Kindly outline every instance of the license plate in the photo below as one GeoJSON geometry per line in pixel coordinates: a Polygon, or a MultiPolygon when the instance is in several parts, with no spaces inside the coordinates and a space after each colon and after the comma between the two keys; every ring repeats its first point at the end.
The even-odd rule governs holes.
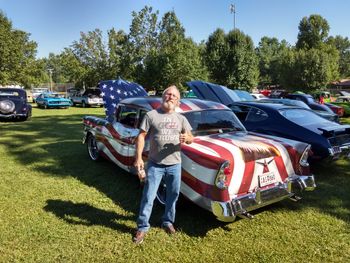
{"type": "Polygon", "coordinates": [[[276,182],[276,178],[273,172],[268,172],[266,173],[265,173],[261,175],[259,175],[259,186],[262,187],[272,184],[274,184],[276,182]]]}
{"type": "Polygon", "coordinates": [[[337,153],[335,154],[340,153],[342,152],[342,151],[340,147],[338,146],[334,146],[333,149],[334,153],[337,153]]]}

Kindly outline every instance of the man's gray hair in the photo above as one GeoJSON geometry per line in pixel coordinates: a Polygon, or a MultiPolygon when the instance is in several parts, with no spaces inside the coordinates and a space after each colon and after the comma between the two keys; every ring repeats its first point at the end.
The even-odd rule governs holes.
{"type": "Polygon", "coordinates": [[[170,89],[175,89],[177,92],[179,96],[179,98],[178,98],[179,100],[181,95],[179,89],[175,86],[177,85],[171,85],[165,89],[162,94],[162,98],[163,98],[166,92],[170,89]]]}

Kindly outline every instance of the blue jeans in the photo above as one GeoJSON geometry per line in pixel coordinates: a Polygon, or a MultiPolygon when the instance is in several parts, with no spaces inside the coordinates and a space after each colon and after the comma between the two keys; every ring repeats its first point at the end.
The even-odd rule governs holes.
{"type": "Polygon", "coordinates": [[[162,226],[173,224],[175,220],[176,206],[176,202],[179,196],[181,181],[181,164],[169,165],[162,165],[151,162],[153,161],[148,161],[147,170],[147,178],[144,186],[140,208],[139,215],[137,221],[137,229],[141,231],[148,231],[150,227],[149,221],[157,191],[161,181],[163,179],[166,185],[166,198],[165,209],[164,213],[162,217],[162,226]]]}

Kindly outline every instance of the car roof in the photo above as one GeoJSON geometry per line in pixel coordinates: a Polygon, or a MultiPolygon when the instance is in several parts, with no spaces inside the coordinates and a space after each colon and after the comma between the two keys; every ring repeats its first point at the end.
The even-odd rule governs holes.
{"type": "MultiPolygon", "coordinates": [[[[280,103],[272,103],[255,101],[253,102],[251,101],[247,102],[241,101],[243,102],[236,102],[233,104],[230,105],[237,105],[254,106],[263,109],[275,109],[275,110],[296,108],[299,109],[305,109],[298,106],[291,106],[280,103]]],[[[228,106],[230,106],[229,104],[228,106]]]]}
{"type": "MultiPolygon", "coordinates": [[[[209,101],[197,99],[189,98],[185,98],[187,99],[181,99],[180,101],[180,105],[176,110],[176,111],[181,112],[193,111],[213,109],[225,109],[229,110],[229,108],[224,105],[220,103],[209,101]]],[[[120,100],[120,104],[126,104],[141,107],[147,110],[151,110],[159,108],[161,104],[161,98],[157,97],[134,97],[132,98],[127,98],[121,101],[120,100]]]]}

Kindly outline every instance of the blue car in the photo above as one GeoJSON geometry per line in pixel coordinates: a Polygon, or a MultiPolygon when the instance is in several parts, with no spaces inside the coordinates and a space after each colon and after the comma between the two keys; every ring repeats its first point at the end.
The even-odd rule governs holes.
{"type": "Polygon", "coordinates": [[[248,131],[291,139],[304,142],[310,144],[313,155],[310,158],[317,160],[326,158],[335,159],[345,155],[349,157],[350,147],[350,125],[342,125],[325,119],[316,114],[312,110],[299,107],[275,103],[262,103],[251,101],[237,101],[236,96],[232,96],[233,91],[225,87],[218,85],[200,81],[187,82],[198,98],[216,101],[224,101],[229,103],[225,103],[236,115],[248,131]]]}
{"type": "Polygon", "coordinates": [[[36,99],[37,106],[40,108],[46,108],[44,109],[51,108],[67,108],[71,106],[71,101],[63,96],[63,95],[57,93],[53,93],[52,92],[48,93],[43,93],[39,95],[36,99]]]}

